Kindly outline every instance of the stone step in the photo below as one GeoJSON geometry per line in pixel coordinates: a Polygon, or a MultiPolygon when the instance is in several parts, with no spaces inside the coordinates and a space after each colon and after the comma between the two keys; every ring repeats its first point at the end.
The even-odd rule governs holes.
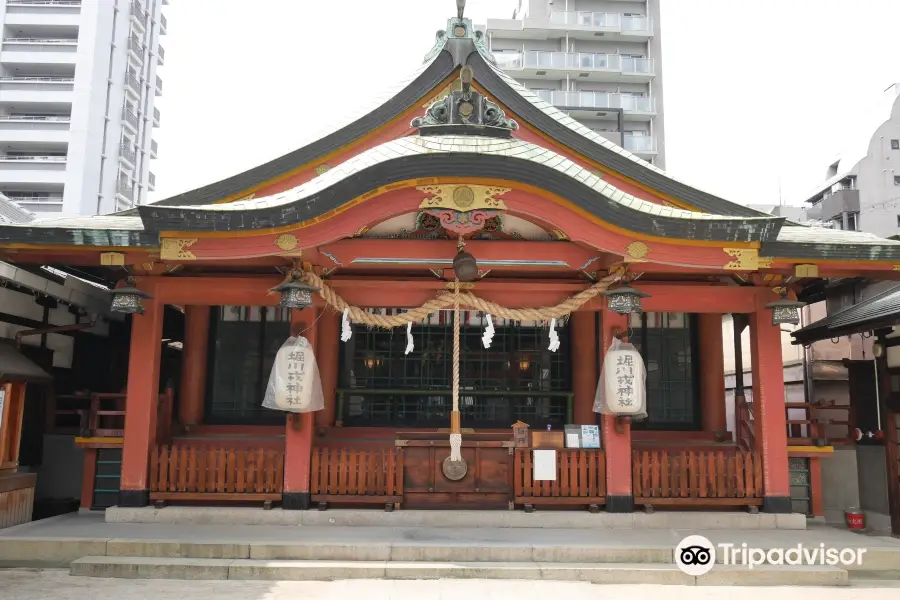
{"type": "Polygon", "coordinates": [[[247,525],[373,527],[483,528],[538,529],[593,529],[656,530],[660,529],[745,530],[805,530],[807,525],[805,516],[801,514],[774,514],[727,511],[606,513],[591,514],[586,511],[552,511],[539,509],[533,513],[518,511],[444,510],[397,510],[389,513],[380,510],[350,509],[287,511],[277,508],[268,511],[251,507],[201,507],[170,506],[162,508],[149,507],[133,508],[111,507],[105,511],[105,522],[110,523],[134,523],[237,526],[247,525]]]}
{"type": "Polygon", "coordinates": [[[603,584],[726,585],[745,585],[839,586],[848,584],[848,571],[831,567],[758,567],[753,569],[731,566],[719,566],[700,578],[686,575],[672,564],[510,562],[310,561],[283,561],[240,559],[208,559],[87,556],[70,563],[70,574],[78,576],[141,579],[305,581],[322,581],[348,579],[496,579],[582,581],[603,584]]]}

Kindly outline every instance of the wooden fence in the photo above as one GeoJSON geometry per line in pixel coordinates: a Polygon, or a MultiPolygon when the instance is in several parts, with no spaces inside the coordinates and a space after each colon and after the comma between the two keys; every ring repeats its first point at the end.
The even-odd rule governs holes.
{"type": "Polygon", "coordinates": [[[514,503],[539,504],[604,504],[606,493],[606,468],[605,453],[598,450],[564,449],[556,450],[557,464],[556,480],[552,481],[534,481],[533,457],[531,448],[516,449],[514,467],[514,503]]]}
{"type": "Polygon", "coordinates": [[[763,491],[761,460],[758,454],[730,449],[714,449],[669,452],[662,450],[637,450],[633,452],[633,493],[635,504],[696,506],[711,505],[758,505],[762,503],[763,491]]]}
{"type": "Polygon", "coordinates": [[[245,448],[227,448],[161,445],[152,450],[150,464],[150,500],[271,501],[281,500],[284,480],[284,450],[245,448]]]}
{"type": "Polygon", "coordinates": [[[403,452],[396,448],[362,449],[342,449],[319,447],[313,449],[311,468],[311,501],[316,502],[381,503],[401,503],[403,494],[403,452]]]}

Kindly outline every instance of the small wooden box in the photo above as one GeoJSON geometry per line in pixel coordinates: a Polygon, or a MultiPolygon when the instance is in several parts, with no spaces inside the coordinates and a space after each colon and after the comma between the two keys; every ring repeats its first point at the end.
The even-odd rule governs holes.
{"type": "Polygon", "coordinates": [[[565,441],[564,432],[560,431],[532,431],[532,447],[536,449],[565,449],[565,441]]]}
{"type": "Polygon", "coordinates": [[[514,445],[519,448],[525,448],[529,447],[529,426],[521,421],[517,421],[517,423],[512,426],[514,445]]]}

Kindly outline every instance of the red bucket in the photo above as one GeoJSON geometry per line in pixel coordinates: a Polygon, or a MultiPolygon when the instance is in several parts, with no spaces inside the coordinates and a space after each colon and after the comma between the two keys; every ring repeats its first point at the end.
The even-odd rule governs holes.
{"type": "Polygon", "coordinates": [[[860,509],[853,508],[845,510],[845,518],[848,529],[852,531],[861,531],[865,529],[865,514],[860,509]]]}

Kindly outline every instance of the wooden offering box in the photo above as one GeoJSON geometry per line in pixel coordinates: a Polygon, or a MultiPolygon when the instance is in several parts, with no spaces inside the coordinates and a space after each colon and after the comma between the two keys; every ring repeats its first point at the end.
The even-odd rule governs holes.
{"type": "Polygon", "coordinates": [[[565,443],[564,432],[560,431],[532,431],[532,447],[536,449],[564,449],[565,443]]]}

